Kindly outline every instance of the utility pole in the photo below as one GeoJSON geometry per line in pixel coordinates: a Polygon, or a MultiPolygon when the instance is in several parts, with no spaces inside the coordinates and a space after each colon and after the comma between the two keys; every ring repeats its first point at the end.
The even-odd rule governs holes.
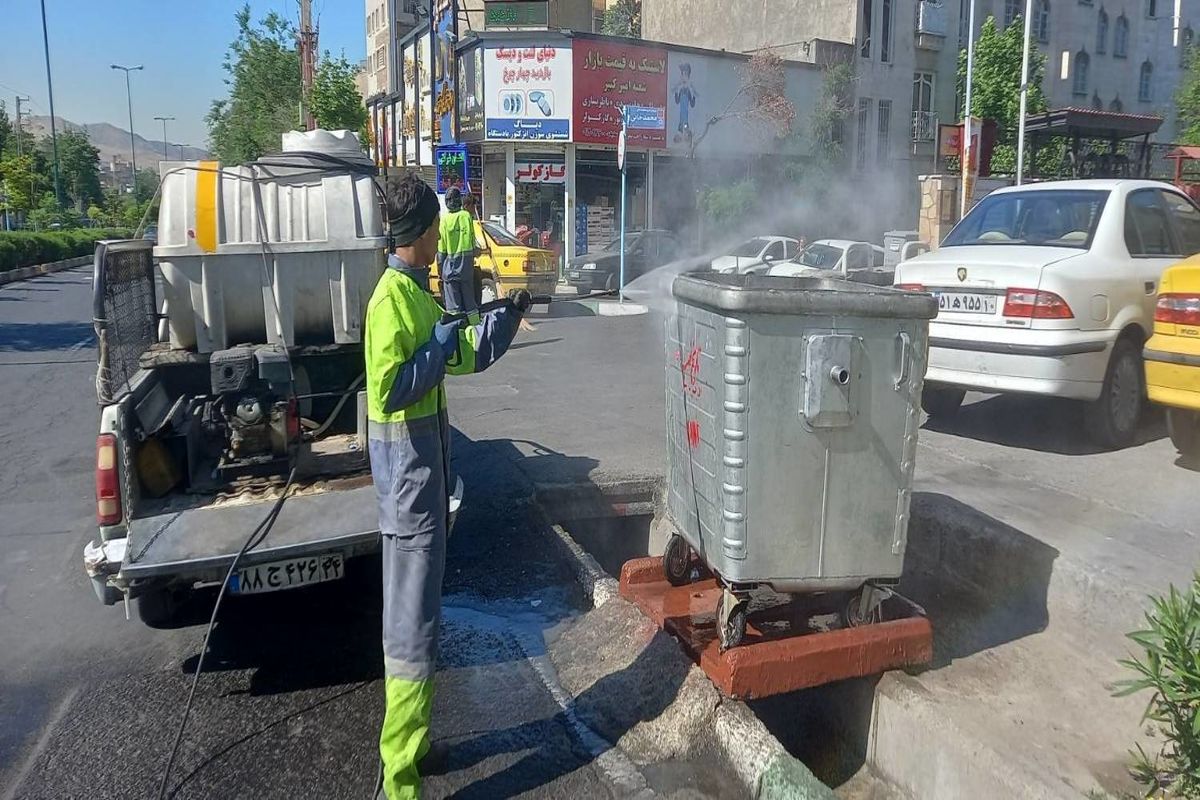
{"type": "Polygon", "coordinates": [[[1016,173],[1016,184],[1021,185],[1023,181],[1027,96],[1028,92],[1031,37],[1031,24],[1033,5],[1033,0],[1026,0],[1023,41],[1022,74],[1020,94],[1019,111],[1016,173]]]}
{"type": "Polygon", "coordinates": [[[41,0],[41,13],[43,32],[44,49],[49,103],[51,133],[53,153],[53,174],[56,203],[60,209],[63,205],[60,185],[59,158],[57,143],[55,111],[48,43],[48,32],[46,20],[45,0],[41,0]]]}
{"type": "Polygon", "coordinates": [[[315,57],[317,42],[317,33],[312,29],[311,8],[311,0],[300,0],[300,23],[299,42],[301,69],[302,93],[302,121],[306,130],[312,130],[316,127],[315,120],[312,113],[310,99],[313,85],[315,68],[315,57]]]}
{"type": "Polygon", "coordinates": [[[135,202],[137,201],[136,180],[137,171],[136,166],[135,138],[132,112],[130,72],[143,70],[143,65],[129,66],[125,66],[114,64],[110,67],[115,70],[123,70],[125,74],[127,86],[127,100],[130,131],[131,153],[131,177],[132,191],[135,202]]]}
{"type": "Polygon", "coordinates": [[[167,128],[167,121],[173,121],[176,119],[172,116],[155,116],[154,119],[162,122],[163,130],[163,144],[164,160],[169,158],[167,147],[168,149],[167,128]]]}
{"type": "Polygon", "coordinates": [[[961,166],[960,219],[965,216],[970,204],[968,181],[970,170],[972,125],[971,118],[975,25],[975,0],[970,0],[968,31],[967,59],[965,85],[965,100],[963,134],[963,162],[961,166]]]}

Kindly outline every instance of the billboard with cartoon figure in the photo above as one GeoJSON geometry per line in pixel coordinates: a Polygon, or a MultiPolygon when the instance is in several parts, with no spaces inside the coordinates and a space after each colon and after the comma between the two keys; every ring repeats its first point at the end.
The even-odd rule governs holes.
{"type": "MultiPolygon", "coordinates": [[[[666,147],[671,151],[689,155],[694,147],[697,154],[721,155],[757,152],[797,150],[796,143],[805,141],[803,136],[783,142],[772,141],[771,133],[752,119],[736,113],[746,108],[748,99],[744,96],[735,100],[744,82],[743,75],[749,64],[749,59],[733,56],[708,55],[684,51],[670,51],[667,58],[666,107],[666,147]],[[708,121],[727,112],[736,112],[709,127],[708,121]]],[[[806,65],[791,63],[785,65],[785,93],[801,117],[807,116],[804,110],[814,107],[821,90],[822,70],[806,65]]]]}

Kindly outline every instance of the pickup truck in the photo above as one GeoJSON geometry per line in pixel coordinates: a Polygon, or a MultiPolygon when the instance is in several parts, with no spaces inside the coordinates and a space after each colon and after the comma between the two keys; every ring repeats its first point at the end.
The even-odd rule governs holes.
{"type": "MultiPolygon", "coordinates": [[[[95,257],[94,312],[99,343],[98,392],[101,410],[96,449],[96,538],[84,548],[84,566],[102,603],[136,599],[140,617],[149,625],[168,625],[189,591],[221,583],[244,542],[273,514],[277,516],[264,541],[241,558],[227,590],[235,594],[265,593],[343,578],[347,560],[376,551],[379,541],[376,500],[366,455],[361,332],[367,303],[384,265],[384,243],[373,165],[362,156],[352,133],[318,131],[284,136],[284,153],[241,167],[223,167],[216,162],[164,163],[158,243],[142,240],[99,243],[95,257]]],[[[452,517],[462,499],[462,481],[453,481],[452,517]]]]}

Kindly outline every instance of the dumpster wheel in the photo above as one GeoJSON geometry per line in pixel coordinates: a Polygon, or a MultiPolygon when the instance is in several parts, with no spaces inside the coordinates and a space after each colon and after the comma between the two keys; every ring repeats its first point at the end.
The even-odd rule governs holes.
{"type": "Polygon", "coordinates": [[[847,604],[843,616],[846,627],[855,627],[882,622],[882,602],[893,595],[889,589],[866,583],[860,590],[852,594],[847,604]]]}
{"type": "Polygon", "coordinates": [[[673,533],[668,541],[663,558],[663,568],[665,576],[672,586],[683,586],[690,582],[692,569],[691,570],[692,553],[690,547],[679,533],[673,533]]]}
{"type": "Polygon", "coordinates": [[[740,644],[745,634],[747,620],[748,598],[740,598],[725,587],[718,599],[716,614],[720,651],[723,652],[740,644]]]}

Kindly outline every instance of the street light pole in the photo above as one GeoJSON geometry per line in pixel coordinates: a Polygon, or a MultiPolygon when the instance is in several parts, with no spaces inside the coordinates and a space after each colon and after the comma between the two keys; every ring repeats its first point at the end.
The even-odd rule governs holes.
{"type": "Polygon", "coordinates": [[[164,159],[170,158],[169,157],[167,149],[168,147],[167,130],[167,121],[173,121],[176,119],[172,116],[155,116],[154,119],[162,122],[163,128],[163,141],[164,159]]]}
{"type": "Polygon", "coordinates": [[[966,215],[969,203],[967,180],[970,171],[971,147],[971,113],[973,77],[974,44],[975,34],[975,0],[970,0],[965,91],[964,123],[963,128],[963,163],[961,167],[962,188],[960,192],[960,218],[966,215]]]}
{"type": "Polygon", "coordinates": [[[130,72],[135,71],[139,71],[143,69],[143,65],[129,66],[125,66],[114,64],[110,67],[115,70],[123,70],[125,74],[127,86],[127,100],[130,130],[131,152],[131,177],[132,189],[135,201],[137,200],[136,181],[136,160],[134,126],[133,121],[131,95],[130,72]]]}
{"type": "Polygon", "coordinates": [[[1016,184],[1021,185],[1023,181],[1027,97],[1028,91],[1033,0],[1026,0],[1024,28],[1021,88],[1020,93],[1016,173],[1016,184]]]}
{"type": "Polygon", "coordinates": [[[179,160],[184,160],[183,151],[184,147],[190,147],[190,144],[182,143],[177,143],[175,144],[179,149],[179,160]]]}
{"type": "MultiPolygon", "coordinates": [[[[53,174],[56,203],[60,209],[63,205],[60,184],[59,157],[57,143],[55,111],[48,43],[48,32],[46,20],[45,0],[41,0],[41,11],[49,103],[51,133],[53,153],[53,174]]],[[[34,202],[33,197],[30,204],[34,202]]]]}

